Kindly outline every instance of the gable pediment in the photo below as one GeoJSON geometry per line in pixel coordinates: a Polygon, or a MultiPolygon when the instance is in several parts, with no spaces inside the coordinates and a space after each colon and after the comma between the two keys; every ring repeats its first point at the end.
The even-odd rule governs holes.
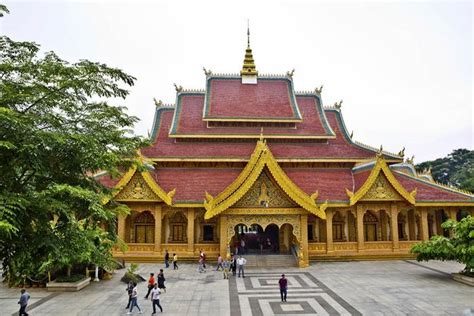
{"type": "Polygon", "coordinates": [[[153,191],[139,172],[136,172],[127,184],[115,197],[115,200],[120,201],[162,201],[162,199],[156,194],[153,191]]]}
{"type": "Polygon", "coordinates": [[[389,182],[382,172],[380,173],[372,185],[361,199],[361,200],[366,201],[396,201],[403,200],[403,198],[389,182]]]}
{"type": "Polygon", "coordinates": [[[298,207],[298,205],[292,200],[287,195],[275,182],[269,174],[267,170],[264,170],[249,190],[233,207],[238,208],[246,208],[251,207],[263,208],[270,207],[268,208],[283,207],[298,207]]]}

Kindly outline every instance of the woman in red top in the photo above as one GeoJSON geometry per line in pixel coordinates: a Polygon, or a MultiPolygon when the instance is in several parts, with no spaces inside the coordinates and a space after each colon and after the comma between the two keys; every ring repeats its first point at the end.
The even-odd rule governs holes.
{"type": "Polygon", "coordinates": [[[148,297],[151,291],[154,287],[155,281],[154,277],[154,273],[150,273],[150,277],[148,281],[148,291],[145,297],[145,299],[148,299],[148,297]]]}

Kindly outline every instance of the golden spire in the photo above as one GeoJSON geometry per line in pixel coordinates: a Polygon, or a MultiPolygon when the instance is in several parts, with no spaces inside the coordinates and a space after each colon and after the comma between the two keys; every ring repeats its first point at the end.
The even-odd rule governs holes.
{"type": "Polygon", "coordinates": [[[252,50],[250,47],[250,39],[249,22],[248,25],[247,33],[248,41],[248,45],[246,51],[242,69],[241,71],[241,75],[256,75],[258,74],[253,57],[252,50]]]}

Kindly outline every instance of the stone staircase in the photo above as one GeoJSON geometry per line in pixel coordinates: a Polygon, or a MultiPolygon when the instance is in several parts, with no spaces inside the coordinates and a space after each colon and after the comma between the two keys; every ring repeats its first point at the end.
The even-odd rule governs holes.
{"type": "Polygon", "coordinates": [[[247,261],[246,267],[257,267],[255,268],[263,267],[261,268],[270,267],[293,267],[297,266],[296,258],[292,255],[281,254],[263,255],[257,255],[247,254],[243,256],[247,261]]]}

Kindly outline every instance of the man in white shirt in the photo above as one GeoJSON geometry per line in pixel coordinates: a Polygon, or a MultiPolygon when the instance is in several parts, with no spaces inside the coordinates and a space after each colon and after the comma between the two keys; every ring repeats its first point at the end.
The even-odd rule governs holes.
{"type": "Polygon", "coordinates": [[[244,272],[244,265],[246,264],[247,260],[244,258],[240,256],[239,257],[237,260],[238,276],[239,278],[242,272],[242,274],[243,279],[245,277],[244,272]]]}
{"type": "Polygon", "coordinates": [[[150,294],[151,294],[152,305],[153,311],[152,315],[157,313],[156,312],[155,305],[159,307],[162,313],[163,311],[162,307],[160,304],[160,295],[161,293],[159,287],[158,289],[158,284],[155,284],[153,289],[152,289],[150,294]]]}

